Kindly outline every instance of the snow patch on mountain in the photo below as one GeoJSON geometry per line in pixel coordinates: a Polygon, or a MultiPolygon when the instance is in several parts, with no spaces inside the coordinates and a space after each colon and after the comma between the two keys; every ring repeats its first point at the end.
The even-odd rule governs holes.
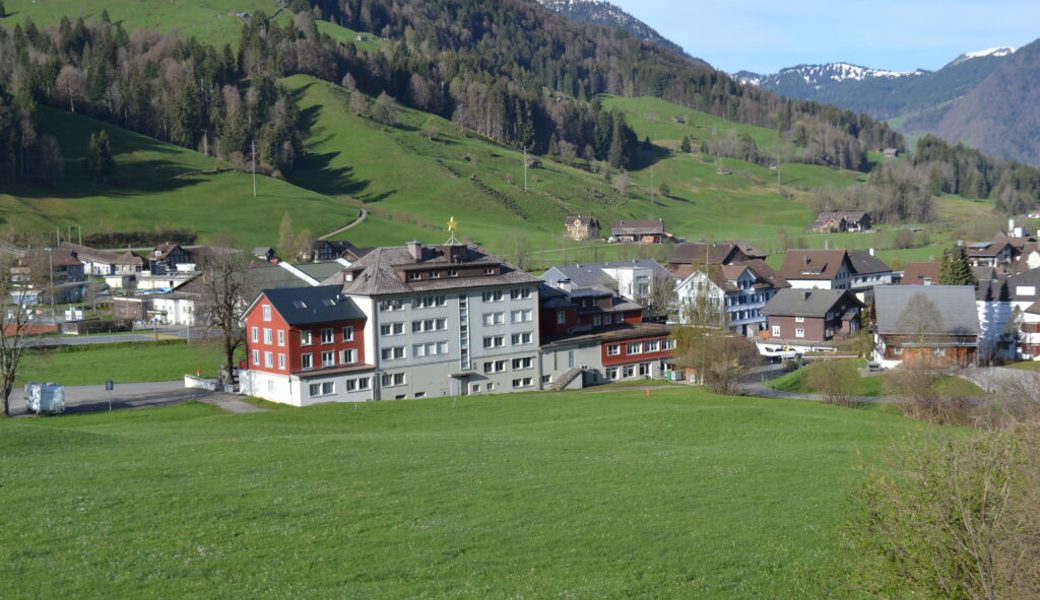
{"type": "Polygon", "coordinates": [[[964,53],[958,57],[947,66],[951,66],[963,63],[973,59],[988,57],[1005,57],[1014,53],[1017,48],[1007,47],[996,47],[982,50],[964,53]]]}
{"type": "Polygon", "coordinates": [[[824,85],[846,81],[860,81],[879,78],[890,79],[919,76],[929,72],[920,69],[913,71],[898,71],[870,68],[848,63],[840,62],[815,65],[800,65],[782,69],[777,73],[770,75],[761,75],[744,71],[739,72],[733,75],[743,83],[758,86],[772,87],[780,84],[784,81],[800,80],[806,85],[818,89],[824,85]]]}

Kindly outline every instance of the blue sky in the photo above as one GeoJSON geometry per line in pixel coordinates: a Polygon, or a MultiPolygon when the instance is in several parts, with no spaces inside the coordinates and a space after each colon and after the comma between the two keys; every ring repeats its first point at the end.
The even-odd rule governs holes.
{"type": "Polygon", "coordinates": [[[610,0],[697,56],[730,73],[743,69],[768,74],[785,67],[799,64],[844,61],[871,67],[907,71],[917,68],[938,69],[962,53],[1000,46],[1020,47],[1040,37],[1040,1],[1031,0],[816,0],[786,2],[758,0],[610,0]]]}

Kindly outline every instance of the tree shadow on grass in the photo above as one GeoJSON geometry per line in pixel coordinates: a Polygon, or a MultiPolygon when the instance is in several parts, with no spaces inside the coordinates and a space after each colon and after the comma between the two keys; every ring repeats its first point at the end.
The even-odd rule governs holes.
{"type": "Polygon", "coordinates": [[[669,149],[653,144],[648,147],[641,143],[633,158],[631,166],[631,170],[641,170],[652,166],[665,159],[670,157],[672,153],[669,149]]]}
{"type": "MultiPolygon", "coordinates": [[[[353,168],[347,165],[334,165],[341,153],[337,151],[319,153],[305,150],[289,180],[296,185],[323,194],[332,196],[341,195],[357,195],[367,188],[370,182],[365,180],[359,180],[352,177],[353,168]]],[[[301,110],[297,123],[300,128],[306,135],[305,146],[314,148],[333,139],[334,135],[316,126],[322,110],[322,106],[314,106],[301,110]]],[[[293,90],[292,96],[301,97],[303,92],[311,83],[298,90],[293,90]]]]}
{"type": "MultiPolygon", "coordinates": [[[[180,164],[159,160],[136,162],[123,173],[117,165],[115,173],[104,181],[99,182],[85,176],[76,179],[68,178],[52,185],[43,184],[21,183],[6,187],[5,191],[13,195],[30,199],[41,198],[75,199],[99,196],[119,198],[141,195],[145,193],[162,193],[175,191],[210,180],[210,175],[216,175],[215,171],[208,174],[202,171],[188,169],[180,164]]],[[[80,168],[74,162],[69,168],[80,168]]]]}

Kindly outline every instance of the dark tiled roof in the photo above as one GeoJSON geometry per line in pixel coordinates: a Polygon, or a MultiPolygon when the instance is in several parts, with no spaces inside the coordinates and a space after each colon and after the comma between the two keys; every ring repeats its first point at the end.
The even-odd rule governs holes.
{"type": "Polygon", "coordinates": [[[640,323],[638,324],[623,324],[583,335],[567,335],[543,340],[543,347],[551,346],[555,344],[566,345],[585,342],[591,342],[608,343],[646,337],[670,335],[674,329],[672,325],[653,323],[640,323]]]}
{"type": "Polygon", "coordinates": [[[1040,299],[1040,268],[1028,270],[1018,274],[1013,275],[1007,278],[1008,289],[1011,297],[1014,301],[1021,302],[1027,302],[1040,299]]]}
{"type": "Polygon", "coordinates": [[[262,292],[288,324],[295,326],[337,322],[351,320],[365,320],[366,316],[351,299],[342,295],[340,285],[292,288],[266,289],[262,292]]]}
{"type": "Polygon", "coordinates": [[[655,220],[623,220],[617,221],[613,224],[612,231],[613,235],[664,234],[664,229],[663,220],[657,219],[655,220]]]}
{"type": "Polygon", "coordinates": [[[709,264],[725,264],[729,262],[738,261],[748,257],[736,243],[725,242],[721,243],[699,243],[684,243],[678,244],[668,258],[667,262],[672,265],[709,264]]]}
{"type": "Polygon", "coordinates": [[[848,255],[855,274],[862,274],[891,273],[892,269],[886,264],[868,251],[849,251],[848,255]]]}
{"type": "Polygon", "coordinates": [[[803,289],[782,289],[762,308],[762,314],[768,316],[794,316],[816,318],[822,318],[836,306],[845,296],[848,303],[861,304],[845,290],[803,289]]]}

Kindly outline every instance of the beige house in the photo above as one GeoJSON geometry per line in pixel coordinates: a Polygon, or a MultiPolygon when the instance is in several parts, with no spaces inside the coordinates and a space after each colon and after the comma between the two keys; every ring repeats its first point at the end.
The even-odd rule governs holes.
{"type": "Polygon", "coordinates": [[[571,215],[566,218],[566,234],[568,238],[577,241],[582,241],[598,239],[601,237],[601,228],[598,219],[591,216],[575,215],[571,215]]]}

